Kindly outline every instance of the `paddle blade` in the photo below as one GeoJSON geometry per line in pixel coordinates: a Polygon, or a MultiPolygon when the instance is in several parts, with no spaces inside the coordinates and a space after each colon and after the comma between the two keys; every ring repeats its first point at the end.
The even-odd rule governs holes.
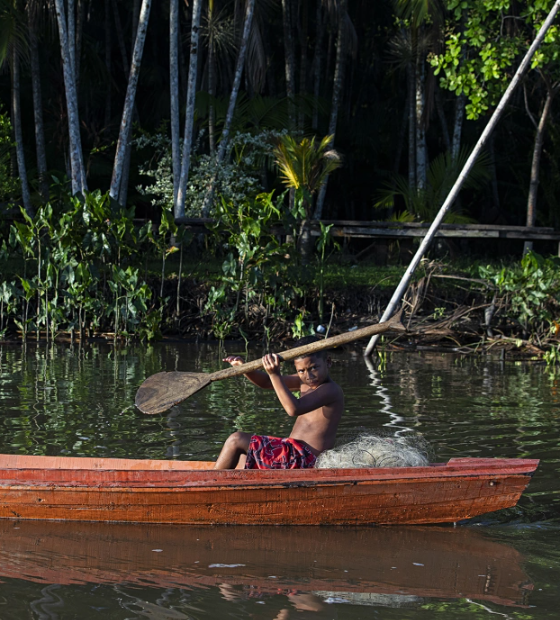
{"type": "Polygon", "coordinates": [[[144,414],[155,414],[163,412],[191,396],[211,383],[211,375],[200,373],[174,372],[161,372],[147,378],[140,387],[135,398],[135,404],[144,414]]]}

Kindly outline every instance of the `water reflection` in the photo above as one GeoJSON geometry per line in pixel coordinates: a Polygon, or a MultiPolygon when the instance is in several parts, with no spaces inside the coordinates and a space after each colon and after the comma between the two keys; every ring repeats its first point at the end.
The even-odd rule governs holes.
{"type": "Polygon", "coordinates": [[[385,423],[384,426],[391,430],[395,429],[395,437],[407,431],[412,431],[409,427],[401,425],[406,419],[402,416],[398,415],[393,409],[389,390],[383,385],[381,376],[377,369],[373,360],[369,357],[364,357],[364,362],[369,372],[371,380],[371,385],[374,389],[381,402],[380,413],[385,414],[389,417],[390,421],[385,423]]]}
{"type": "Polygon", "coordinates": [[[251,599],[265,600],[282,595],[296,608],[303,606],[320,608],[333,602],[394,607],[424,603],[427,598],[469,598],[506,606],[527,606],[533,585],[522,568],[523,558],[511,545],[496,542],[471,528],[309,528],[287,527],[199,527],[43,522],[4,522],[0,523],[0,578],[15,578],[43,585],[32,609],[55,615],[56,608],[61,606],[60,586],[83,584],[112,585],[118,594],[130,586],[159,588],[165,602],[165,590],[218,588],[221,599],[231,603],[251,599]]]}

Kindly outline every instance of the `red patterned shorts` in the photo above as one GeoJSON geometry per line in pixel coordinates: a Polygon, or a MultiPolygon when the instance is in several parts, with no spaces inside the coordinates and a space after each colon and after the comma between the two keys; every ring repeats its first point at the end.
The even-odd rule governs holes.
{"type": "Polygon", "coordinates": [[[316,457],[311,451],[306,444],[290,438],[281,439],[276,437],[253,435],[251,438],[246,460],[245,469],[294,469],[313,468],[316,461],[316,457]]]}

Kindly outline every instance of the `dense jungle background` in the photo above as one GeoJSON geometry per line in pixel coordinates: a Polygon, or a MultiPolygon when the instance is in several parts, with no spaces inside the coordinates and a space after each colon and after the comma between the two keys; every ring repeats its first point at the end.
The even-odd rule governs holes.
{"type": "MultiPolygon", "coordinates": [[[[371,2],[364,0],[0,0],[0,102],[0,335],[16,339],[97,336],[155,338],[167,333],[201,337],[262,337],[263,341],[304,334],[331,320],[336,330],[373,317],[381,311],[414,247],[393,243],[381,253],[366,253],[366,242],[336,244],[328,225],[310,222],[337,219],[431,222],[553,3],[549,0],[390,0],[371,2]],[[206,236],[191,232],[189,218],[209,218],[206,236]]],[[[559,281],[558,260],[543,257],[557,248],[543,243],[521,261],[520,242],[472,243],[436,247],[406,298],[409,317],[437,323],[447,339],[453,326],[469,321],[467,342],[496,337],[530,345],[555,357],[559,281]]],[[[554,24],[446,222],[558,227],[560,181],[556,95],[560,87],[558,27],[554,24]]]]}

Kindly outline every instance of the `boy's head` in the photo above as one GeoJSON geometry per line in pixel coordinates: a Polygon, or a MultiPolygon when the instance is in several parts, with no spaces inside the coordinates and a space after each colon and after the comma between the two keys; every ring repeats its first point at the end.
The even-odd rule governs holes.
{"type": "MultiPolygon", "coordinates": [[[[302,382],[314,389],[329,380],[329,369],[332,363],[329,354],[325,349],[311,354],[303,355],[294,359],[294,363],[296,371],[302,382]]],[[[320,340],[314,336],[309,336],[298,340],[297,345],[304,346],[320,340]]]]}

